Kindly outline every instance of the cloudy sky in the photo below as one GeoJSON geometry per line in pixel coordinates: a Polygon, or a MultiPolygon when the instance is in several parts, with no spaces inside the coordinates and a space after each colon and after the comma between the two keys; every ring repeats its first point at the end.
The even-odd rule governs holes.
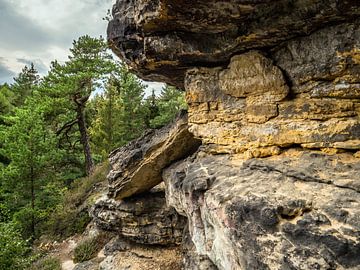
{"type": "MultiPolygon", "coordinates": [[[[55,59],[62,61],[67,60],[68,51],[72,44],[72,41],[82,35],[87,34],[96,37],[102,36],[106,38],[106,28],[107,22],[101,19],[106,16],[107,10],[110,9],[115,0],[0,0],[0,84],[6,82],[11,83],[14,76],[21,71],[22,67],[32,61],[41,74],[46,74],[51,61],[55,59]]],[[[162,85],[155,83],[150,83],[148,87],[159,90],[162,85]]]]}

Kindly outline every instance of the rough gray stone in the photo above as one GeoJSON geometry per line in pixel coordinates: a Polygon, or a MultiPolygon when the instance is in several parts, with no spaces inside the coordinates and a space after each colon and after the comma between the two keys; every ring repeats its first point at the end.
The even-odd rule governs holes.
{"type": "Polygon", "coordinates": [[[163,190],[155,189],[154,190],[119,201],[111,199],[101,199],[97,201],[91,210],[91,215],[94,219],[95,224],[102,230],[115,232],[126,239],[137,243],[144,244],[175,245],[182,242],[182,232],[186,222],[185,218],[177,214],[173,208],[166,205],[165,194],[163,190]]]}
{"type": "Polygon", "coordinates": [[[338,269],[360,269],[360,180],[358,176],[360,161],[347,153],[332,156],[316,151],[289,150],[280,155],[267,158],[245,160],[226,155],[220,156],[199,156],[173,165],[163,172],[167,190],[168,202],[180,212],[188,217],[191,238],[199,255],[206,256],[220,269],[338,269]]]}

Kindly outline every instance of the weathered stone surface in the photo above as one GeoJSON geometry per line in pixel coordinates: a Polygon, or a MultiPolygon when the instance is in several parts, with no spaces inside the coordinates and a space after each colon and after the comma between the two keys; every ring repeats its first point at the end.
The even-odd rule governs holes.
{"type": "Polygon", "coordinates": [[[104,246],[104,250],[103,251],[105,256],[110,256],[119,251],[126,251],[131,249],[132,245],[130,242],[122,237],[118,236],[117,236],[112,239],[104,246]]]}
{"type": "Polygon", "coordinates": [[[185,228],[182,245],[183,251],[183,268],[181,269],[202,270],[216,270],[218,269],[209,258],[205,255],[200,255],[196,250],[196,248],[194,244],[191,239],[191,237],[189,233],[188,228],[185,228]]]}
{"type": "Polygon", "coordinates": [[[280,45],[271,50],[271,57],[277,65],[285,72],[294,93],[306,93],[313,98],[319,98],[328,97],[342,99],[350,99],[359,98],[360,68],[360,21],[356,20],[352,23],[342,24],[325,28],[306,37],[296,38],[280,45]]]}
{"type": "Polygon", "coordinates": [[[305,35],[324,26],[353,19],[360,15],[359,1],[338,1],[334,0],[326,1],[322,0],[310,1],[299,0],[295,1],[284,0],[276,1],[263,0],[257,1],[218,1],[212,0],[208,1],[148,0],[132,0],[128,1],[118,0],[112,10],[113,18],[108,27],[108,38],[114,51],[141,76],[146,79],[165,81],[182,87],[185,70],[189,68],[199,66],[220,66],[229,61],[232,55],[243,52],[250,49],[268,47],[300,35],[305,35]]]}
{"type": "Polygon", "coordinates": [[[115,150],[111,153],[109,158],[112,169],[108,175],[109,185],[109,196],[118,199],[122,199],[148,190],[162,182],[161,174],[163,169],[175,161],[185,157],[196,151],[200,144],[200,141],[194,138],[192,134],[188,131],[187,120],[187,115],[184,111],[173,123],[158,130],[152,130],[146,133],[143,137],[131,142],[125,146],[115,150]]]}
{"type": "Polygon", "coordinates": [[[352,22],[319,30],[308,36],[296,38],[273,48],[267,56],[257,51],[251,51],[233,58],[228,68],[198,68],[187,71],[185,85],[189,107],[189,130],[204,143],[212,146],[212,151],[217,152],[237,153],[275,146],[282,148],[297,144],[311,148],[326,148],[359,149],[360,127],[360,98],[359,94],[360,72],[360,22],[352,22]]]}
{"type": "Polygon", "coordinates": [[[219,90],[228,95],[239,98],[243,97],[244,98],[248,97],[250,99],[250,103],[255,99],[259,99],[272,102],[281,101],[287,96],[289,90],[282,73],[280,69],[273,65],[271,60],[265,57],[258,52],[254,51],[234,56],[231,60],[228,69],[222,70],[219,74],[219,90]]]}
{"type": "Polygon", "coordinates": [[[99,262],[96,261],[96,259],[94,260],[86,261],[78,264],[75,266],[73,270],[98,270],[99,268],[98,269],[99,262]]]}
{"type": "Polygon", "coordinates": [[[115,198],[123,198],[150,188],[148,179],[160,181],[161,170],[166,184],[166,200],[179,214],[188,217],[189,233],[183,237],[184,269],[259,270],[321,270],[360,269],[360,1],[287,0],[271,1],[267,0],[237,1],[118,0],[113,9],[114,17],[108,27],[108,38],[114,51],[143,78],[168,82],[185,89],[189,112],[189,131],[203,142],[199,152],[183,161],[178,157],[165,164],[167,146],[151,147],[159,142],[150,136],[113,155],[114,170],[110,175],[110,195],[115,198]],[[154,148],[161,158],[153,158],[154,148]],[[153,178],[150,168],[158,173],[153,178]]]}
{"type": "Polygon", "coordinates": [[[183,229],[186,223],[186,219],[178,215],[174,209],[166,205],[165,193],[163,189],[157,188],[149,192],[119,201],[111,199],[101,199],[94,205],[91,211],[91,215],[94,219],[95,224],[102,230],[115,232],[120,236],[137,243],[144,244],[175,245],[181,243],[183,229]]]}
{"type": "Polygon", "coordinates": [[[188,218],[191,237],[198,253],[209,258],[220,269],[265,269],[360,269],[360,180],[358,172],[360,171],[360,161],[348,153],[333,155],[327,155],[317,151],[290,150],[280,155],[267,158],[245,160],[238,156],[208,156],[201,153],[196,157],[174,164],[164,172],[168,202],[188,218]]]}

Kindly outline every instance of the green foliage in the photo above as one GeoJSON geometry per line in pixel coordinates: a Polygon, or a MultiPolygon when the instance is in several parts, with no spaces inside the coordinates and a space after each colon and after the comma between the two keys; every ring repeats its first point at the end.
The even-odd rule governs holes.
{"type": "Polygon", "coordinates": [[[35,68],[33,64],[30,64],[30,66],[25,66],[17,77],[14,78],[14,83],[11,88],[11,89],[14,94],[13,99],[12,101],[13,105],[18,107],[24,104],[27,97],[31,95],[33,91],[36,87],[39,82],[40,76],[39,77],[38,72],[35,68]]]}
{"type": "Polygon", "coordinates": [[[149,121],[152,128],[158,128],[163,126],[167,124],[173,120],[179,111],[187,109],[187,107],[184,96],[184,93],[180,91],[174,87],[170,86],[166,86],[162,91],[159,97],[156,102],[158,113],[159,114],[149,121]]]}
{"type": "Polygon", "coordinates": [[[95,257],[98,251],[99,251],[98,240],[95,238],[91,238],[85,240],[78,244],[74,251],[74,262],[77,263],[87,261],[95,257]]]}
{"type": "Polygon", "coordinates": [[[15,270],[28,269],[30,262],[30,257],[28,256],[30,249],[28,243],[22,239],[21,235],[15,228],[12,223],[0,223],[0,270],[15,270]]]}
{"type": "Polygon", "coordinates": [[[96,97],[93,101],[97,109],[97,113],[92,123],[90,130],[91,138],[93,147],[96,153],[100,155],[104,158],[115,148],[123,145],[142,134],[146,126],[146,118],[147,110],[143,103],[144,90],[145,88],[137,78],[126,69],[123,65],[116,74],[114,73],[108,82],[103,94],[96,97]]]}
{"type": "Polygon", "coordinates": [[[69,151],[79,152],[78,146],[80,145],[83,153],[85,166],[85,171],[88,176],[92,173],[94,165],[87,127],[86,107],[93,91],[102,86],[102,80],[106,78],[110,73],[116,69],[110,53],[109,54],[106,42],[101,38],[93,38],[86,35],[73,42],[73,46],[70,50],[69,60],[63,64],[53,61],[49,74],[45,78],[41,87],[43,94],[53,99],[55,105],[51,114],[56,125],[56,133],[59,137],[60,146],[69,151]]]}
{"type": "Polygon", "coordinates": [[[90,260],[96,256],[97,254],[104,246],[109,240],[109,236],[100,233],[100,234],[94,237],[88,238],[82,241],[78,244],[74,250],[74,255],[73,262],[78,263],[90,260]]]}
{"type": "MultiPolygon", "coordinates": [[[[87,209],[104,191],[108,164],[99,165],[94,171],[94,160],[104,160],[110,151],[141,135],[145,129],[161,127],[171,121],[180,109],[186,108],[183,93],[172,87],[165,87],[158,98],[154,93],[144,101],[145,87],[137,77],[129,72],[127,68],[113,60],[104,40],[84,36],[73,42],[68,61],[64,63],[53,61],[48,75],[40,79],[34,65],[25,66],[12,85],[0,85],[0,249],[0,269],[30,269],[29,243],[45,233],[49,234],[50,238],[61,239],[83,232],[90,220],[87,209]],[[101,92],[97,96],[93,97],[93,92],[101,92]]],[[[35,264],[34,269],[58,269],[58,264],[54,259],[48,258],[35,264]]],[[[78,260],[83,260],[94,255],[88,244],[84,243],[78,247],[78,260]]]]}
{"type": "Polygon", "coordinates": [[[47,256],[37,261],[32,265],[31,270],[60,270],[62,269],[60,260],[59,259],[59,258],[47,256]]]}
{"type": "MultiPolygon", "coordinates": [[[[9,85],[5,84],[4,85],[0,85],[0,117],[11,112],[12,111],[14,107],[13,104],[14,94],[11,90],[9,85]]],[[[1,117],[0,120],[1,122],[1,117]]]]}
{"type": "Polygon", "coordinates": [[[95,187],[102,183],[106,184],[106,176],[109,170],[109,164],[106,162],[97,166],[94,172],[91,176],[77,179],[72,185],[70,189],[66,191],[62,202],[57,206],[55,210],[50,216],[47,222],[45,231],[53,238],[60,240],[79,233],[82,233],[91,219],[90,219],[87,209],[92,206],[93,201],[90,196],[96,196],[95,187]]]}
{"type": "MultiPolygon", "coordinates": [[[[46,186],[57,180],[50,173],[57,161],[59,154],[56,148],[56,144],[55,135],[49,131],[44,123],[43,111],[41,106],[35,107],[23,107],[15,110],[13,116],[6,118],[7,125],[2,127],[0,131],[2,148],[0,153],[6,157],[11,161],[8,165],[2,168],[0,177],[1,181],[2,193],[3,198],[9,210],[14,213],[17,212],[15,217],[18,224],[22,224],[21,230],[25,238],[34,237],[36,233],[36,224],[43,210],[54,205],[56,198],[54,191],[50,197],[46,195],[46,186]],[[46,201],[45,205],[42,203],[46,201]]],[[[56,183],[51,186],[55,187],[56,183]]]]}

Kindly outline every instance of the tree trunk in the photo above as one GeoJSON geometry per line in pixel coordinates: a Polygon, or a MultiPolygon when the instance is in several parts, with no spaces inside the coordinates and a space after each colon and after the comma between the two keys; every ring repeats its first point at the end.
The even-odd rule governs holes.
{"type": "Polygon", "coordinates": [[[94,163],[92,157],[88,134],[85,119],[84,110],[84,106],[78,104],[77,109],[77,121],[80,133],[80,141],[83,147],[84,157],[85,155],[85,161],[86,173],[88,176],[92,174],[94,170],[94,163]]]}
{"type": "Polygon", "coordinates": [[[32,210],[31,217],[31,233],[32,235],[31,237],[34,241],[35,237],[35,198],[36,200],[35,193],[35,182],[34,169],[31,165],[30,172],[30,176],[31,194],[31,206],[32,210]]]}

